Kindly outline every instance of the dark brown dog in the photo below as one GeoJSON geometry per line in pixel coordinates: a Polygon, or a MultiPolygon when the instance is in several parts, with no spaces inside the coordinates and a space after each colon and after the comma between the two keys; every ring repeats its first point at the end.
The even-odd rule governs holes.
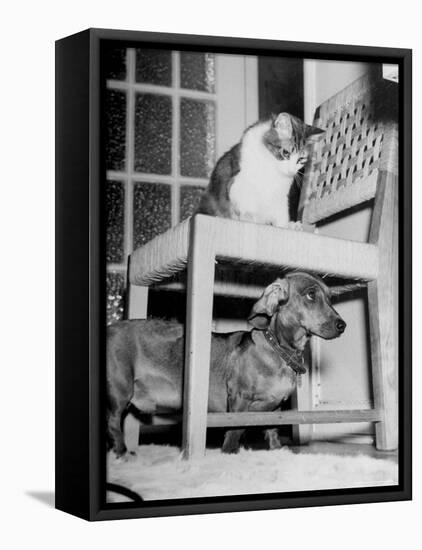
{"type": "MultiPolygon", "coordinates": [[[[225,334],[212,333],[208,412],[263,411],[274,411],[289,397],[296,386],[297,373],[304,372],[302,354],[311,334],[328,340],[340,336],[345,330],[346,324],[331,305],[331,296],[362,285],[349,285],[330,289],[318,278],[302,272],[292,273],[268,286],[253,307],[249,320],[253,327],[252,331],[242,331],[225,334]]],[[[107,372],[108,394],[108,432],[110,445],[119,457],[127,453],[121,426],[122,415],[130,403],[136,406],[140,412],[149,414],[180,411],[182,407],[182,387],[184,356],[184,329],[178,322],[149,319],[118,322],[108,328],[107,372]]],[[[222,448],[223,452],[238,452],[240,438],[244,430],[227,430],[222,448]]],[[[270,448],[280,447],[273,429],[269,434],[270,448]]]]}

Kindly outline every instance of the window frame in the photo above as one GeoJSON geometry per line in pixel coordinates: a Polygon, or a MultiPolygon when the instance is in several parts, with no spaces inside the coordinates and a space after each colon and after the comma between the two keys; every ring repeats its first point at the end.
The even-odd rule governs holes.
{"type": "Polygon", "coordinates": [[[258,62],[256,56],[214,54],[216,83],[214,92],[195,90],[181,87],[180,50],[171,50],[172,70],[172,78],[170,86],[136,82],[136,48],[128,47],[126,51],[126,79],[106,79],[106,89],[126,93],[126,103],[125,166],[124,170],[106,170],[106,186],[111,182],[119,182],[123,187],[124,193],[123,234],[123,253],[121,262],[106,262],[107,275],[121,276],[126,279],[128,257],[135,248],[133,225],[135,184],[144,182],[169,185],[171,194],[171,227],[177,225],[180,220],[181,186],[207,187],[209,179],[184,176],[180,175],[180,106],[182,98],[213,102],[216,110],[215,125],[215,162],[227,150],[239,141],[244,130],[258,119],[258,62]],[[172,107],[171,175],[165,175],[135,171],[135,102],[137,93],[146,93],[171,97],[172,107]]]}

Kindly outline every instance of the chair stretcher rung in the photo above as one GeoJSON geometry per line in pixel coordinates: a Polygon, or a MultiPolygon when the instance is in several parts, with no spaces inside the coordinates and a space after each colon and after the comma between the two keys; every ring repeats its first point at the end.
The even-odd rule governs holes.
{"type": "Polygon", "coordinates": [[[381,416],[379,411],[374,409],[368,410],[339,410],[309,411],[298,411],[258,412],[215,413],[208,413],[207,427],[223,427],[287,425],[308,424],[320,424],[366,422],[376,422],[380,420],[381,416]]]}
{"type": "MultiPolygon", "coordinates": [[[[266,288],[262,286],[241,284],[216,281],[214,285],[214,295],[220,295],[237,297],[257,299],[261,296],[265,289],[266,288]]],[[[159,283],[155,286],[153,288],[161,290],[176,291],[186,291],[186,284],[183,282],[172,282],[170,283],[159,283]]]]}

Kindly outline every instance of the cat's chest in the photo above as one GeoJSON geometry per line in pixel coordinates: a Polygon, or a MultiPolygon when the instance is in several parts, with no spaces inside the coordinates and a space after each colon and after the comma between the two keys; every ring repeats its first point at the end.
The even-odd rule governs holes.
{"type": "Polygon", "coordinates": [[[291,181],[282,177],[273,162],[274,161],[253,165],[249,162],[235,177],[230,189],[230,199],[233,211],[233,215],[236,219],[274,225],[281,227],[287,226],[289,219],[288,197],[291,181]]]}

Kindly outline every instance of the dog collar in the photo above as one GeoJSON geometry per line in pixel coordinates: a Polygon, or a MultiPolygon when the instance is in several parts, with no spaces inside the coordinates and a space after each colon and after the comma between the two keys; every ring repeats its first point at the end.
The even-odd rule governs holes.
{"type": "Polygon", "coordinates": [[[280,357],[281,357],[288,367],[292,368],[298,375],[306,373],[306,369],[303,365],[304,361],[303,351],[297,350],[292,351],[286,347],[282,347],[271,330],[268,329],[263,332],[265,337],[268,342],[280,357]]]}

